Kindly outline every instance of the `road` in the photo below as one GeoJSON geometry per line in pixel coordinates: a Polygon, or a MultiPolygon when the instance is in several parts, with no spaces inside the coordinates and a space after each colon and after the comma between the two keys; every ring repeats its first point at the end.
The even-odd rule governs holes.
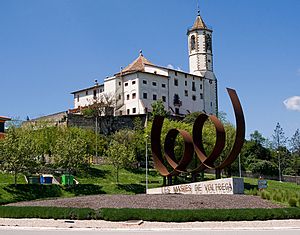
{"type": "Polygon", "coordinates": [[[162,231],[154,230],[144,230],[120,229],[109,230],[93,229],[54,229],[22,228],[0,228],[0,234],[3,235],[86,235],[100,235],[132,235],[130,234],[137,235],[147,234],[156,235],[166,235],[171,233],[173,235],[210,235],[272,235],[279,235],[283,234],[296,235],[300,235],[300,229],[273,229],[263,230],[257,229],[253,230],[249,229],[233,229],[219,230],[211,229],[207,230],[201,229],[163,229],[162,231]]]}

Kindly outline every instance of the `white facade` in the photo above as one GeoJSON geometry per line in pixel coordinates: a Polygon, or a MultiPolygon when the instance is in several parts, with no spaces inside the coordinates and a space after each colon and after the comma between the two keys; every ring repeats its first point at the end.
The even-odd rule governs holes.
{"type": "Polygon", "coordinates": [[[151,111],[151,104],[159,99],[163,101],[166,110],[173,114],[185,115],[194,112],[205,112],[209,114],[217,114],[217,81],[213,72],[213,59],[211,42],[212,30],[208,29],[199,15],[198,15],[193,27],[188,31],[189,59],[190,69],[189,73],[159,66],[155,65],[150,62],[140,53],[138,58],[120,72],[111,77],[104,79],[104,84],[73,92],[74,96],[74,107],[76,109],[90,105],[90,101],[96,95],[100,96],[104,94],[115,98],[114,115],[129,115],[144,114],[151,111]]]}
{"type": "Polygon", "coordinates": [[[93,87],[91,87],[74,92],[70,93],[74,95],[74,108],[76,109],[80,107],[85,107],[91,105],[94,101],[96,99],[104,92],[104,84],[100,85],[96,83],[95,84],[93,87]]]}

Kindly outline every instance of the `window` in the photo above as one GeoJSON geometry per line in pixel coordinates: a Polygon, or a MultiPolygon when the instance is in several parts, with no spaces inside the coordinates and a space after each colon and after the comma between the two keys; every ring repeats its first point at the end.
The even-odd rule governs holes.
{"type": "Polygon", "coordinates": [[[97,95],[97,90],[93,90],[93,94],[94,98],[95,99],[97,95]]]}
{"type": "Polygon", "coordinates": [[[185,86],[187,86],[187,81],[185,81],[185,86]]]}
{"type": "Polygon", "coordinates": [[[77,95],[77,102],[79,102],[79,95],[77,95]]]}
{"type": "Polygon", "coordinates": [[[195,40],[195,36],[193,35],[192,34],[190,41],[190,46],[191,50],[194,50],[195,48],[195,44],[196,44],[195,40]]]}
{"type": "Polygon", "coordinates": [[[193,102],[194,101],[196,100],[196,96],[194,94],[192,97],[193,102]]]}
{"type": "Polygon", "coordinates": [[[200,84],[200,88],[202,91],[203,87],[202,84],[200,84]]]}
{"type": "Polygon", "coordinates": [[[175,76],[177,76],[177,71],[175,71],[175,76]]]}
{"type": "Polygon", "coordinates": [[[163,83],[162,86],[162,88],[166,88],[166,84],[163,83]]]}
{"type": "Polygon", "coordinates": [[[181,106],[182,104],[182,103],[178,94],[174,94],[174,98],[173,103],[175,106],[181,106]]]}
{"type": "Polygon", "coordinates": [[[192,82],[192,91],[196,91],[195,82],[192,82]]]}
{"type": "Polygon", "coordinates": [[[153,94],[153,100],[157,100],[157,95],[155,94],[153,94]]]}
{"type": "Polygon", "coordinates": [[[178,86],[178,79],[174,79],[174,86],[178,86]]]}
{"type": "Polygon", "coordinates": [[[184,92],[186,97],[187,95],[188,97],[188,90],[186,90],[184,92]]]}
{"type": "Polygon", "coordinates": [[[123,85],[128,86],[128,82],[127,82],[123,85]]]}
{"type": "Polygon", "coordinates": [[[130,98],[129,94],[128,93],[126,97],[128,97],[125,99],[129,100],[130,98]]]}
{"type": "Polygon", "coordinates": [[[153,87],[154,86],[157,86],[157,83],[156,82],[152,82],[153,87]]]}
{"type": "Polygon", "coordinates": [[[211,108],[213,104],[212,105],[212,101],[210,104],[211,108]]]}
{"type": "Polygon", "coordinates": [[[122,115],[122,111],[121,112],[120,110],[119,115],[122,115]]]}
{"type": "Polygon", "coordinates": [[[127,115],[131,114],[130,113],[130,109],[127,109],[127,115]]]}
{"type": "Polygon", "coordinates": [[[145,80],[143,80],[143,84],[147,84],[147,81],[145,80]]]}
{"type": "Polygon", "coordinates": [[[134,85],[136,82],[137,81],[132,81],[132,85],[134,85]]]}
{"type": "Polygon", "coordinates": [[[185,78],[187,78],[187,74],[185,74],[185,78]]]}
{"type": "Polygon", "coordinates": [[[121,100],[121,94],[119,94],[118,99],[121,100]]]}
{"type": "Polygon", "coordinates": [[[147,99],[147,93],[143,93],[143,99],[147,99]]]}
{"type": "Polygon", "coordinates": [[[136,97],[136,93],[132,93],[132,99],[135,99],[136,97]]]}
{"type": "Polygon", "coordinates": [[[133,108],[132,111],[132,113],[136,113],[136,108],[133,108]]]}
{"type": "Polygon", "coordinates": [[[212,80],[210,80],[209,83],[212,84],[212,80]]]}
{"type": "Polygon", "coordinates": [[[166,96],[162,96],[162,101],[165,102],[166,102],[166,96]]]}
{"type": "Polygon", "coordinates": [[[118,83],[120,87],[121,83],[121,82],[118,83]]]}
{"type": "Polygon", "coordinates": [[[175,114],[179,114],[179,108],[175,108],[175,114]]]}
{"type": "Polygon", "coordinates": [[[88,91],[86,91],[86,95],[88,95],[88,91]]]}
{"type": "Polygon", "coordinates": [[[200,99],[203,99],[203,93],[200,93],[200,99]]]}

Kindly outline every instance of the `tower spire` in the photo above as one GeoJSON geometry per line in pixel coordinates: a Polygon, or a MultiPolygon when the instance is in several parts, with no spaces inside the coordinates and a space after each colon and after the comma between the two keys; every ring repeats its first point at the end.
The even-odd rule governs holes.
{"type": "Polygon", "coordinates": [[[199,0],[197,0],[197,16],[200,16],[200,9],[199,4],[199,0]]]}

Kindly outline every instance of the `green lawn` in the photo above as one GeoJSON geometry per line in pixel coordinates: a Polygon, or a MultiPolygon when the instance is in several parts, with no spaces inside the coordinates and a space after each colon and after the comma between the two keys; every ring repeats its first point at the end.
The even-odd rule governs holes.
{"type": "MultiPolygon", "coordinates": [[[[82,173],[74,177],[81,183],[75,187],[67,187],[56,185],[27,185],[23,175],[18,175],[18,186],[13,185],[14,180],[13,175],[9,174],[0,173],[0,204],[16,201],[31,200],[42,198],[55,197],[71,197],[80,195],[103,194],[128,194],[145,193],[146,189],[145,180],[145,170],[129,170],[121,169],[119,173],[119,183],[116,183],[116,176],[113,167],[109,165],[95,165],[87,172],[82,173]]],[[[268,188],[262,196],[257,190],[257,179],[244,178],[245,184],[245,194],[259,195],[265,198],[285,205],[289,205],[289,200],[293,197],[296,201],[296,206],[300,207],[300,185],[293,183],[280,182],[271,180],[268,180],[268,188]]],[[[162,178],[154,169],[150,169],[148,176],[149,184],[149,188],[158,187],[162,186],[162,178]]],[[[213,178],[213,175],[206,174],[204,179],[209,180],[213,178]]]]}
{"type": "MultiPolygon", "coordinates": [[[[76,187],[67,187],[56,185],[28,185],[25,181],[24,175],[18,175],[18,185],[14,186],[14,179],[12,174],[0,173],[0,204],[18,201],[40,199],[38,198],[59,197],[71,197],[80,195],[103,194],[128,194],[145,193],[146,189],[145,180],[145,171],[141,170],[130,170],[121,169],[119,173],[119,183],[117,183],[115,173],[113,167],[109,165],[95,165],[89,171],[74,177],[80,182],[76,187]]],[[[155,170],[151,169],[148,177],[149,183],[149,187],[158,187],[162,185],[162,177],[159,176],[155,170]]]]}

